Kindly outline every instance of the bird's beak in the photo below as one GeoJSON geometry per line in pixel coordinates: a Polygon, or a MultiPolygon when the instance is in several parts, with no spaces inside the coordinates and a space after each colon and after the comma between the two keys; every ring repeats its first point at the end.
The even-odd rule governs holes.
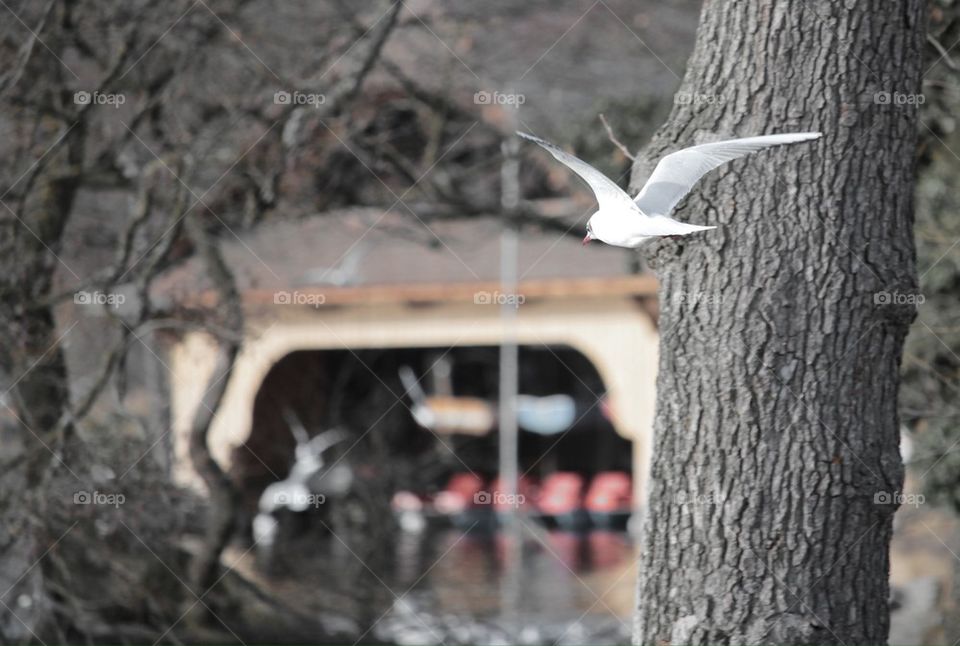
{"type": "Polygon", "coordinates": [[[582,242],[582,246],[585,246],[593,239],[589,233],[587,233],[582,242]]]}

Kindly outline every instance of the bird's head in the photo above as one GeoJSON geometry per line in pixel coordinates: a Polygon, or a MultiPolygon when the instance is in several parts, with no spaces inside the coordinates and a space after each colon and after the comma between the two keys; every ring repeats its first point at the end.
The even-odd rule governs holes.
{"type": "Polygon", "coordinates": [[[591,241],[596,239],[596,236],[594,234],[592,224],[592,218],[588,222],[586,226],[586,234],[582,241],[582,245],[587,245],[591,241]]]}

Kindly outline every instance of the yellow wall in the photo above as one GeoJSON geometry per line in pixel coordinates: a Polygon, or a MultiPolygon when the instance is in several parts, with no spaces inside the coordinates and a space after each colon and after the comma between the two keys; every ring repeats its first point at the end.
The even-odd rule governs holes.
{"type": "MultiPolygon", "coordinates": [[[[497,306],[458,302],[416,306],[393,304],[320,309],[279,305],[249,316],[250,330],[208,437],[212,453],[220,464],[229,469],[233,449],[240,446],[250,434],[254,397],[270,368],[285,355],[300,350],[496,345],[509,334],[521,345],[567,345],[581,352],[593,363],[607,387],[616,431],[634,441],[634,466],[637,500],[642,502],[650,452],[657,359],[657,332],[649,316],[629,297],[558,299],[528,302],[520,306],[513,326],[505,328],[497,306]]],[[[204,333],[189,333],[173,351],[171,367],[174,374],[172,389],[176,478],[183,484],[202,488],[189,463],[186,451],[188,427],[214,363],[217,348],[204,333]]]]}

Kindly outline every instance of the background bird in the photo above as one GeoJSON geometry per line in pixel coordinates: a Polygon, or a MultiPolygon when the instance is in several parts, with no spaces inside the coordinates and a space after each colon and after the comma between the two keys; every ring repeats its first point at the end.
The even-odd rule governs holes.
{"type": "Polygon", "coordinates": [[[544,140],[518,131],[519,136],[543,147],[556,159],[567,166],[588,183],[598,202],[598,209],[588,220],[583,245],[596,239],[614,246],[635,248],[657,237],[682,236],[716,227],[683,223],[669,217],[675,207],[681,200],[705,174],[725,163],[769,147],[818,139],[822,133],[812,132],[766,135],[707,143],[680,150],[667,155],[660,160],[651,176],[636,197],[632,198],[613,181],[591,165],[544,140]]]}

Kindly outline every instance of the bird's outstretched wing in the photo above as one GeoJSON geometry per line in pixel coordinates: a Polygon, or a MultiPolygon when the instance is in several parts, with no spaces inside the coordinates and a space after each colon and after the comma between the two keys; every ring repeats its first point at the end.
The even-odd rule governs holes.
{"type": "Polygon", "coordinates": [[[605,210],[609,208],[625,208],[631,210],[636,210],[633,201],[627,193],[620,188],[617,184],[591,165],[568,153],[551,143],[526,133],[516,132],[518,136],[538,144],[549,152],[556,159],[568,167],[586,181],[595,195],[601,210],[605,210]]]}
{"type": "Polygon", "coordinates": [[[702,144],[671,153],[661,159],[647,182],[635,198],[636,205],[646,214],[669,215],[677,204],[705,174],[727,162],[769,147],[817,139],[822,133],[806,132],[752,137],[702,144]]]}

